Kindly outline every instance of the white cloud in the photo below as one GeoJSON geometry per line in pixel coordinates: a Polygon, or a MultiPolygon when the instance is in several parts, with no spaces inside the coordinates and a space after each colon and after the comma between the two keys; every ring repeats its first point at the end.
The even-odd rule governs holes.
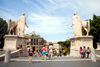
{"type": "Polygon", "coordinates": [[[48,0],[52,3],[54,3],[52,0],[48,0]]]}
{"type": "Polygon", "coordinates": [[[0,11],[0,17],[7,21],[8,23],[8,19],[16,20],[16,19],[12,14],[8,14],[8,13],[1,10],[0,11]]]}
{"type": "Polygon", "coordinates": [[[0,7],[0,9],[2,9],[13,12],[14,10],[9,9],[4,7],[0,7]]]}
{"type": "Polygon", "coordinates": [[[70,26],[68,26],[69,23],[66,18],[60,17],[62,18],[58,17],[46,16],[45,16],[32,13],[31,12],[27,18],[27,20],[31,22],[31,25],[29,26],[33,27],[34,30],[36,30],[36,32],[49,33],[54,34],[55,33],[60,33],[73,32],[69,30],[71,30],[70,26]],[[51,32],[52,32],[53,33],[51,33],[51,32]]]}
{"type": "MultiPolygon", "coordinates": [[[[69,0],[71,1],[67,0],[22,0],[24,1],[18,4],[22,4],[21,5],[21,7],[18,7],[16,5],[15,7],[17,11],[11,10],[6,7],[6,5],[5,3],[5,7],[0,7],[0,17],[2,17],[8,21],[9,18],[15,20],[16,20],[16,15],[18,19],[17,13],[19,13],[23,10],[20,10],[21,8],[22,6],[23,8],[24,11],[25,9],[25,12],[27,23],[29,27],[27,28],[25,28],[25,33],[30,33],[34,30],[37,33],[43,36],[43,37],[48,39],[48,41],[54,41],[65,40],[68,36],[73,36],[73,28],[70,27],[72,23],[72,20],[73,14],[76,10],[79,16],[80,16],[82,21],[84,21],[84,20],[92,18],[92,16],[94,13],[98,15],[100,15],[100,7],[99,9],[100,4],[100,0],[75,0],[77,1],[69,0]],[[55,38],[58,36],[58,32],[60,35],[64,35],[65,36],[64,40],[63,37],[62,39],[58,38],[59,39],[55,38]],[[47,38],[49,37],[52,37],[52,34],[57,34],[51,39],[47,38]],[[17,12],[15,15],[14,12],[17,12]],[[69,33],[71,34],[66,34],[69,33]]],[[[11,7],[13,6],[9,4],[9,7],[11,7]]]]}

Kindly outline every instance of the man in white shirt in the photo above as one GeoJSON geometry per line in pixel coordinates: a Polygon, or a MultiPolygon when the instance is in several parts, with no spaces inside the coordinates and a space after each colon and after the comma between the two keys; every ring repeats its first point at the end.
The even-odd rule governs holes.
{"type": "Polygon", "coordinates": [[[57,58],[59,55],[59,50],[57,48],[56,53],[57,51],[57,58]]]}
{"type": "Polygon", "coordinates": [[[27,50],[28,52],[30,47],[28,45],[27,50]]]}
{"type": "Polygon", "coordinates": [[[48,45],[50,45],[49,48],[49,61],[51,59],[52,60],[53,51],[53,47],[51,43],[48,45]]]}

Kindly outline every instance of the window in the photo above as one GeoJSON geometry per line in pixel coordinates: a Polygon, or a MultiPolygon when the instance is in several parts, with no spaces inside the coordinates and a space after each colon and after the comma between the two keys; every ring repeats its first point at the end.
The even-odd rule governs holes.
{"type": "Polygon", "coordinates": [[[34,41],[35,43],[35,38],[34,41]]]}
{"type": "Polygon", "coordinates": [[[38,38],[37,41],[38,43],[38,38]]]}
{"type": "Polygon", "coordinates": [[[35,46],[35,43],[34,44],[35,46]]]}
{"type": "Polygon", "coordinates": [[[41,41],[44,42],[44,40],[41,41]]]}
{"type": "Polygon", "coordinates": [[[33,41],[33,39],[30,40],[33,41]]]}
{"type": "Polygon", "coordinates": [[[30,44],[33,45],[33,43],[30,44]]]}

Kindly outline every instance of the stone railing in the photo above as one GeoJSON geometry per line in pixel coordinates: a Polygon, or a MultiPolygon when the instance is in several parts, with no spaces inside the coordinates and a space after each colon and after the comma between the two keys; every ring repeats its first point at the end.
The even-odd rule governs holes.
{"type": "Polygon", "coordinates": [[[97,45],[97,49],[95,50],[100,50],[100,42],[96,43],[97,45]]]}
{"type": "MultiPolygon", "coordinates": [[[[12,51],[11,54],[11,58],[18,57],[19,57],[20,51],[18,50],[14,51],[12,51]]],[[[3,55],[0,55],[0,61],[4,60],[5,56],[5,54],[1,54],[3,55]]]]}

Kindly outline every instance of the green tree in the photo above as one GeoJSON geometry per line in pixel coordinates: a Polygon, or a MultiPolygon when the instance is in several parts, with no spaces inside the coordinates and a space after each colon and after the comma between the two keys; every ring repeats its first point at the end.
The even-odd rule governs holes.
{"type": "Polygon", "coordinates": [[[90,31],[89,35],[92,35],[94,37],[93,40],[93,46],[96,50],[97,46],[97,44],[95,43],[100,42],[100,16],[96,16],[94,13],[93,18],[94,19],[89,19],[90,21],[90,31]]]}
{"type": "Polygon", "coordinates": [[[62,50],[65,49],[66,51],[70,51],[70,41],[59,41],[58,44],[61,44],[62,48],[62,50]]]}
{"type": "Polygon", "coordinates": [[[3,48],[4,44],[4,40],[3,36],[7,33],[7,22],[1,18],[0,19],[0,48],[3,48]]]}

